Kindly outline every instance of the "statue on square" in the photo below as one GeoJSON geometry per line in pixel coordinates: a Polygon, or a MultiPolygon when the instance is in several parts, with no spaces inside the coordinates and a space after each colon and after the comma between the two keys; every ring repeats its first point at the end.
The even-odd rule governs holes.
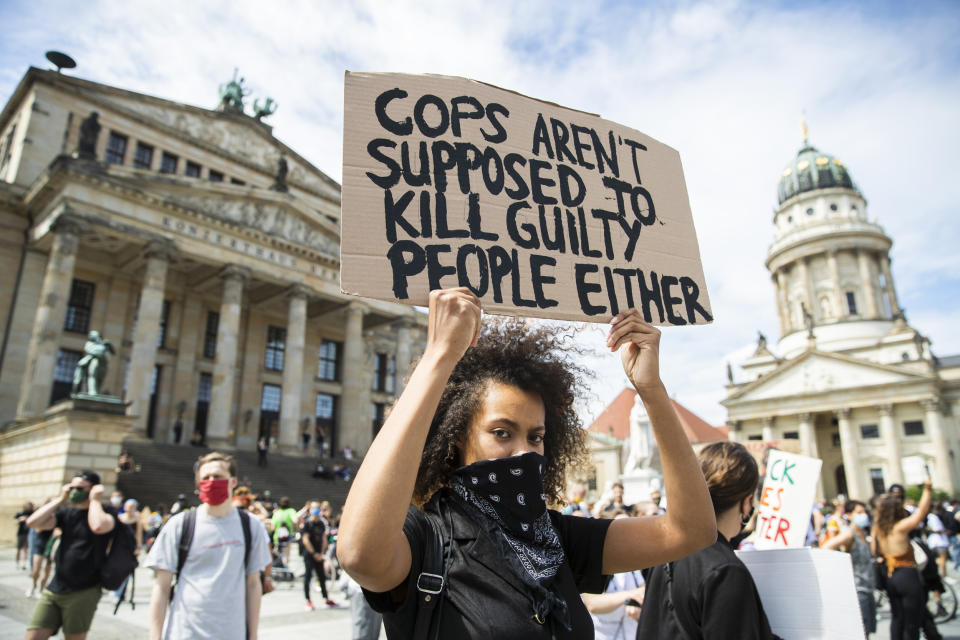
{"type": "Polygon", "coordinates": [[[655,455],[656,443],[652,430],[652,426],[640,399],[638,394],[634,401],[634,405],[629,417],[630,430],[627,459],[624,468],[624,475],[628,475],[644,469],[650,469],[655,455]]]}
{"type": "Polygon", "coordinates": [[[650,420],[638,394],[634,399],[634,404],[629,416],[629,438],[625,445],[625,461],[622,473],[618,479],[624,488],[624,501],[629,504],[635,504],[647,501],[652,490],[662,488],[663,477],[658,448],[650,420]]]}
{"type": "Polygon", "coordinates": [[[75,369],[72,390],[73,395],[81,394],[97,396],[101,394],[101,387],[107,372],[109,355],[116,353],[111,342],[102,338],[98,331],[90,331],[84,347],[84,356],[80,358],[75,369]]]}

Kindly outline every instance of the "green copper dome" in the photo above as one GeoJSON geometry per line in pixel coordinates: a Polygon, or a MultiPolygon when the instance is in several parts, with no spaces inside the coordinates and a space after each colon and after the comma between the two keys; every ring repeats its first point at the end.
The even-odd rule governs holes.
{"type": "Polygon", "coordinates": [[[821,152],[806,142],[798,153],[796,157],[781,173],[778,184],[778,197],[781,204],[798,194],[814,190],[836,187],[847,188],[857,190],[845,165],[835,157],[821,152]]]}

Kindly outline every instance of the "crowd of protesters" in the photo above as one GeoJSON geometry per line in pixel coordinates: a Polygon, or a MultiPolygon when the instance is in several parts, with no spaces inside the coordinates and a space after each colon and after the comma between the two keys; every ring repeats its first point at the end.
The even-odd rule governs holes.
{"type": "MultiPolygon", "coordinates": [[[[960,500],[934,502],[927,484],[916,499],[906,496],[902,486],[897,485],[865,502],[840,496],[825,505],[815,505],[809,524],[808,545],[850,553],[866,637],[876,632],[878,590],[884,590],[891,604],[891,638],[941,638],[934,621],[949,566],[960,571],[960,500]]],[[[27,572],[26,596],[39,599],[27,638],[44,638],[46,631],[62,628],[72,637],[80,637],[92,620],[100,592],[99,586],[77,583],[75,572],[87,569],[104,549],[81,541],[91,528],[88,516],[92,499],[103,495],[95,473],[86,471],[78,473],[58,497],[47,498],[38,506],[26,502],[14,517],[18,524],[16,568],[27,572]]],[[[229,506],[246,512],[262,526],[266,558],[260,583],[263,594],[274,588],[273,580],[301,580],[306,610],[315,611],[313,590],[319,590],[323,607],[341,606],[330,596],[335,585],[349,603],[355,627],[354,638],[379,638],[382,616],[369,607],[358,584],[339,568],[336,557],[338,517],[327,500],[310,500],[297,509],[286,496],[275,500],[267,489],[258,493],[250,485],[237,483],[230,489],[229,506]],[[296,575],[290,568],[293,552],[301,558],[296,575]]],[[[661,569],[615,573],[602,593],[581,596],[593,622],[595,639],[668,637],[651,630],[671,628],[654,613],[663,603],[661,569]]],[[[192,510],[186,495],[180,493],[171,504],[143,505],[115,490],[98,513],[118,526],[128,526],[144,559],[174,516],[192,510]]],[[[586,487],[575,482],[569,486],[562,514],[612,520],[665,513],[659,489],[634,504],[625,503],[623,486],[616,482],[595,501],[588,501],[586,487]]],[[[752,549],[750,508],[743,509],[744,532],[727,531],[726,548],[752,549]]],[[[176,570],[168,543],[165,560],[148,560],[147,566],[170,572],[170,580],[157,582],[167,589],[176,570]]],[[[127,582],[109,595],[115,604],[131,597],[127,582]]],[[[164,637],[191,637],[198,629],[187,629],[164,637]]],[[[682,574],[687,561],[675,563],[682,574]]]]}
{"type": "MultiPolygon", "coordinates": [[[[47,498],[39,508],[28,502],[16,513],[17,529],[16,568],[29,573],[25,597],[38,599],[26,636],[29,640],[44,640],[62,629],[69,640],[85,638],[103,591],[98,583],[97,569],[103,562],[116,527],[128,528],[143,566],[155,570],[151,601],[151,638],[256,637],[260,597],[274,589],[274,580],[293,581],[299,577],[291,566],[291,555],[301,555],[305,609],[315,610],[311,591],[318,588],[325,608],[341,607],[331,594],[336,587],[350,605],[356,640],[379,638],[381,619],[366,603],[357,584],[339,569],[335,555],[338,518],[328,500],[309,500],[297,510],[286,496],[275,500],[267,489],[257,493],[246,479],[241,485],[234,460],[228,455],[214,452],[198,459],[193,471],[201,506],[195,509],[185,494],[178,494],[171,504],[144,505],[116,490],[105,499],[99,477],[94,471],[79,471],[57,497],[47,498]],[[179,549],[187,522],[192,526],[186,558],[181,561],[179,549]],[[246,565],[246,579],[239,569],[246,565]]],[[[119,588],[107,594],[114,605],[133,599],[131,573],[119,588]]]]}
{"type": "MultiPolygon", "coordinates": [[[[37,510],[27,504],[19,514],[17,564],[36,560],[29,596],[41,591],[26,637],[44,640],[61,628],[69,640],[84,639],[101,595],[98,571],[117,532],[129,533],[155,573],[150,608],[150,638],[257,638],[261,596],[273,590],[275,580],[295,580],[290,558],[296,548],[303,559],[304,608],[315,610],[311,588],[316,579],[325,607],[338,606],[327,588],[335,580],[350,602],[355,640],[378,638],[382,622],[389,638],[618,638],[669,639],[688,637],[775,640],[752,577],[733,549],[751,550],[762,468],[740,443],[715,443],[693,454],[659,377],[659,332],[632,309],[613,318],[608,341],[646,407],[661,454],[665,486],[638,504],[628,504],[623,486],[615,482],[601,500],[589,505],[583,485],[566,486],[567,471],[584,463],[587,452],[573,407],[578,368],[569,362],[567,344],[555,329],[510,321],[481,324],[479,301],[467,288],[431,292],[428,347],[356,474],[340,519],[323,500],[308,500],[301,508],[241,481],[232,457],[215,451],[199,458],[192,473],[201,506],[193,510],[183,494],[169,507],[145,508],[115,492],[104,506],[104,488],[95,472],[82,471],[37,510]],[[39,577],[55,541],[53,578],[39,577]]],[[[866,504],[838,496],[828,514],[819,506],[812,511],[807,544],[850,553],[866,634],[876,630],[875,588],[885,588],[891,603],[893,640],[939,637],[926,603],[928,592],[939,602],[949,554],[960,561],[956,502],[933,506],[929,480],[914,505],[897,486],[866,504]]],[[[125,583],[113,593],[118,602],[125,597],[125,583]]]]}

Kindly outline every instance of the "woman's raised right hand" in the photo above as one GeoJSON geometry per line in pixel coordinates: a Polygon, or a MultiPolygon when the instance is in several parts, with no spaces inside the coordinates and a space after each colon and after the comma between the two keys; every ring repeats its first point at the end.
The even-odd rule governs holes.
{"type": "Polygon", "coordinates": [[[426,350],[442,357],[450,357],[458,361],[469,347],[476,344],[480,334],[482,312],[480,300],[466,286],[450,289],[436,290],[430,291],[429,300],[428,335],[426,350]]]}

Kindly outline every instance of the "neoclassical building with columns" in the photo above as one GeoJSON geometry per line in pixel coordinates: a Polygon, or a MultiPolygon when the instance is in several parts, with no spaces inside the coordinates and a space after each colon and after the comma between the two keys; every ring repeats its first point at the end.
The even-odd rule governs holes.
{"type": "Polygon", "coordinates": [[[864,500],[894,484],[915,481],[926,464],[936,488],[954,494],[960,486],[960,435],[956,415],[960,410],[960,356],[936,357],[927,338],[908,322],[899,303],[890,260],[892,242],[878,222],[867,216],[867,203],[842,161],[805,143],[780,175],[773,238],[765,264],[772,277],[781,335],[775,351],[761,334],[755,353],[741,364],[742,374],[735,377],[728,368],[727,407],[730,439],[773,443],[798,439],[800,452],[823,460],[820,498],[843,494],[864,500]]]}
{"type": "Polygon", "coordinates": [[[74,369],[92,330],[115,347],[103,391],[123,398],[134,433],[159,442],[202,440],[210,446],[252,448],[261,434],[283,449],[295,450],[307,431],[313,448],[321,436],[324,452],[367,449],[425,339],[423,314],[408,306],[346,296],[339,289],[340,186],[273,135],[269,125],[225,98],[217,109],[199,108],[31,67],[0,114],[0,266],[5,274],[0,292],[0,424],[6,430],[42,415],[70,394],[74,369]]]}

